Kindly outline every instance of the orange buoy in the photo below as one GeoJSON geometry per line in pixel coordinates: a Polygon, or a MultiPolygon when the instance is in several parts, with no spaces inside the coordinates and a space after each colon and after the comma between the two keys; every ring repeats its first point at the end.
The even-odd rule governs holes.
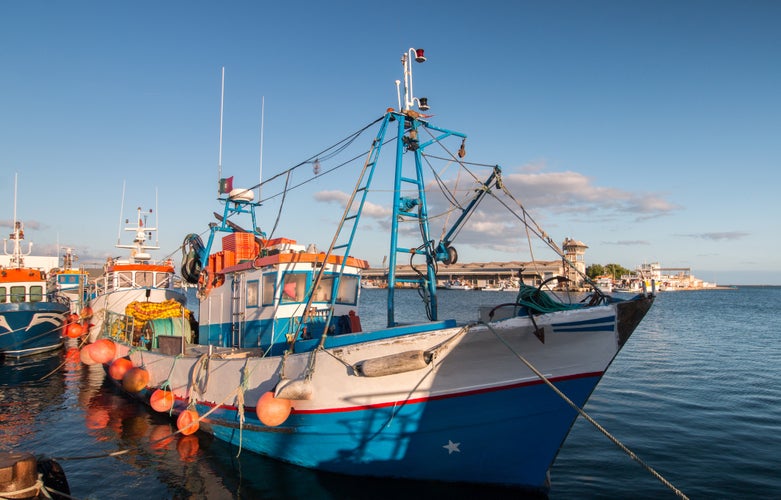
{"type": "Polygon", "coordinates": [[[92,307],[86,306],[81,310],[80,314],[82,318],[89,318],[93,316],[93,312],[91,308],[92,307]]]}
{"type": "Polygon", "coordinates": [[[78,314],[74,313],[70,313],[67,318],[67,323],[69,324],[78,322],[80,320],[80,316],[78,314]]]}
{"type": "Polygon", "coordinates": [[[90,352],[92,359],[98,363],[108,363],[113,360],[116,350],[114,342],[109,339],[103,338],[93,343],[90,352]]]}
{"type": "Polygon", "coordinates": [[[282,398],[274,398],[274,392],[270,391],[263,394],[259,399],[256,409],[256,413],[260,421],[264,424],[271,427],[277,426],[283,423],[287,419],[291,412],[292,408],[291,400],[282,398]]]}
{"type": "Polygon", "coordinates": [[[88,365],[94,365],[98,363],[92,358],[91,353],[91,349],[94,344],[86,344],[81,348],[80,353],[80,360],[83,364],[88,365]]]}
{"type": "Polygon", "coordinates": [[[180,413],[177,419],[177,427],[182,435],[190,435],[197,431],[199,427],[198,414],[195,409],[187,409],[180,413]]]}
{"type": "Polygon", "coordinates": [[[138,392],[145,388],[149,381],[149,375],[148,371],[140,367],[134,367],[127,370],[122,379],[122,385],[125,390],[129,392],[138,392]]]}
{"type": "Polygon", "coordinates": [[[65,329],[65,333],[67,337],[72,338],[78,338],[83,334],[84,330],[82,326],[78,323],[70,323],[65,329]]]}
{"type": "Polygon", "coordinates": [[[130,359],[126,357],[122,357],[114,360],[110,363],[108,371],[110,377],[115,380],[119,381],[123,380],[125,373],[133,367],[133,363],[130,359]]]}
{"type": "Polygon", "coordinates": [[[150,395],[150,406],[155,410],[159,412],[167,412],[173,407],[174,401],[174,395],[170,390],[162,389],[157,389],[150,395]]]}

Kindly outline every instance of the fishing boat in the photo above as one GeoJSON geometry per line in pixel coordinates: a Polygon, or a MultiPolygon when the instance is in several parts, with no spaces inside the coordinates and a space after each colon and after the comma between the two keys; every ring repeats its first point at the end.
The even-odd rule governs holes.
{"type": "Polygon", "coordinates": [[[472,285],[465,281],[458,279],[447,280],[444,284],[444,287],[449,290],[471,290],[473,289],[472,285]]]}
{"type": "Polygon", "coordinates": [[[377,281],[369,279],[362,279],[360,283],[361,283],[361,288],[368,289],[375,289],[384,288],[377,281]]]}
{"type": "MultiPolygon", "coordinates": [[[[457,262],[454,237],[485,198],[508,196],[500,168],[494,166],[455,210],[458,216],[438,241],[432,240],[423,165],[439,156],[463,165],[465,134],[430,123],[427,102],[412,95],[411,62],[425,60],[422,50],[411,49],[402,57],[405,79],[403,95],[397,81],[399,106],[389,109],[373,123],[370,143],[331,239],[324,249],[261,231],[252,189],[220,189],[218,197],[222,210],[210,224],[206,242],[196,232],[185,236],[182,277],[199,287],[199,323],[196,331],[141,338],[145,345],[128,341],[128,333],[91,343],[92,356],[102,341],[111,355],[103,362],[109,371],[129,360],[133,367],[115,378],[125,391],[159,411],[174,414],[180,432],[187,434],[199,429],[246,450],[308,468],[350,475],[501,485],[536,491],[549,490],[549,469],[583,405],[653,303],[654,297],[646,293],[620,301],[595,289],[585,301],[573,303],[546,293],[547,278],[537,287],[522,284],[514,301],[498,293],[496,305],[475,308],[473,322],[439,316],[436,265],[457,262]],[[370,192],[392,194],[387,279],[387,308],[360,309],[361,273],[369,263],[351,254],[359,247],[359,225],[370,192]],[[384,166],[394,174],[390,190],[373,185],[384,145],[395,153],[384,166]],[[405,287],[418,289],[423,318],[401,307],[411,293],[405,287]],[[413,278],[396,275],[397,258],[413,261],[419,274],[413,278]],[[416,229],[401,230],[405,222],[416,229]]],[[[531,225],[531,215],[516,201],[514,219],[531,225]]],[[[543,232],[540,238],[564,260],[564,254],[543,232]]],[[[325,160],[323,152],[287,171],[325,160]]]]}
{"type": "Polygon", "coordinates": [[[613,293],[614,287],[613,280],[611,276],[599,276],[594,280],[597,286],[603,293],[608,294],[613,293]]]}
{"type": "Polygon", "coordinates": [[[139,330],[143,326],[142,322],[163,317],[179,316],[187,300],[185,290],[176,286],[174,265],[172,260],[154,261],[150,251],[159,249],[159,245],[147,242],[157,231],[157,225],[152,226],[148,225],[148,217],[153,211],[145,212],[139,207],[134,221],[126,220],[124,230],[135,234],[132,243],[122,243],[120,237],[115,247],[130,251],[126,258],[109,258],[104,265],[103,272],[91,285],[89,303],[91,315],[88,331],[88,339],[93,342],[103,333],[118,332],[121,322],[124,329],[139,330]]]}
{"type": "Polygon", "coordinates": [[[52,351],[61,347],[63,343],[62,328],[66,322],[70,307],[67,299],[59,295],[51,288],[45,270],[26,266],[24,260],[32,251],[32,242],[25,254],[22,249],[22,241],[25,237],[23,223],[16,219],[16,201],[15,199],[13,230],[9,237],[12,245],[10,253],[7,246],[8,239],[4,239],[4,252],[9,258],[9,265],[0,267],[0,356],[16,358],[52,351]]]}
{"type": "Polygon", "coordinates": [[[75,263],[78,257],[73,254],[72,248],[66,248],[62,258],[62,266],[49,272],[51,284],[60,295],[64,296],[69,300],[71,307],[71,312],[78,313],[86,306],[88,298],[89,282],[89,276],[84,268],[77,267],[75,263]]]}

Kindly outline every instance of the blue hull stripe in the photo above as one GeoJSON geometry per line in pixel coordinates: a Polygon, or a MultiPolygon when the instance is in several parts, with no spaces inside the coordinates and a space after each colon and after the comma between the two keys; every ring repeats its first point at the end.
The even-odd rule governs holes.
{"type": "Polygon", "coordinates": [[[588,320],[560,323],[556,323],[552,325],[554,332],[559,333],[592,332],[602,331],[609,332],[613,331],[616,319],[615,315],[605,316],[605,317],[588,320]]]}
{"type": "MultiPolygon", "coordinates": [[[[476,391],[455,397],[432,398],[395,405],[331,412],[295,412],[279,427],[265,427],[249,408],[245,408],[245,423],[239,426],[239,414],[234,410],[198,405],[200,415],[213,410],[205,419],[215,436],[249,450],[302,466],[340,473],[449,481],[494,483],[545,489],[547,473],[577,414],[547,386],[537,383],[490,391],[476,391]]],[[[581,406],[602,376],[593,375],[556,382],[557,387],[577,404],[581,406]]]]}

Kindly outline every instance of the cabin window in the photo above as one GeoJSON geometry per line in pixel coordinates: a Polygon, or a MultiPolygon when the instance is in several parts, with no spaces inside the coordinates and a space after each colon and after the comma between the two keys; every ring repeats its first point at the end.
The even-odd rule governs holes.
{"type": "Polygon", "coordinates": [[[276,274],[275,272],[263,274],[262,281],[262,301],[263,305],[273,305],[274,301],[274,297],[276,274]]]}
{"type": "Polygon", "coordinates": [[[118,273],[117,277],[118,281],[117,286],[118,288],[131,287],[133,286],[132,277],[132,273],[118,273]]]}
{"type": "Polygon", "coordinates": [[[333,275],[327,275],[322,277],[315,291],[313,300],[316,302],[329,302],[331,301],[333,282],[333,275]]]}
{"type": "MultiPolygon", "coordinates": [[[[337,295],[336,303],[353,305],[357,303],[358,277],[356,276],[343,275],[339,281],[339,289],[337,295]]],[[[322,277],[315,291],[314,298],[314,302],[330,302],[332,298],[332,294],[334,279],[334,275],[327,275],[322,277]]]]}
{"type": "Polygon", "coordinates": [[[358,282],[358,276],[353,276],[343,275],[339,281],[339,287],[336,302],[342,304],[357,304],[358,282]]]}
{"type": "Polygon", "coordinates": [[[25,301],[26,291],[24,286],[10,286],[10,302],[15,303],[21,303],[25,301]]]}
{"type": "Polygon", "coordinates": [[[5,303],[7,300],[7,291],[6,287],[0,287],[0,303],[5,303]]]}
{"type": "Polygon", "coordinates": [[[307,273],[288,273],[283,276],[281,295],[281,302],[285,303],[298,302],[303,302],[306,290],[307,277],[307,273]]]}
{"type": "Polygon", "coordinates": [[[136,272],[135,280],[137,286],[148,287],[153,287],[155,284],[154,280],[154,276],[152,272],[136,272]]]}
{"type": "Polygon", "coordinates": [[[165,273],[159,272],[161,273],[155,273],[155,286],[159,288],[168,288],[170,285],[170,277],[169,273],[165,273]]]}
{"type": "Polygon", "coordinates": [[[43,286],[31,286],[29,294],[29,302],[41,302],[43,299],[43,286]]]}
{"type": "Polygon", "coordinates": [[[246,307],[258,307],[258,291],[259,283],[257,280],[247,281],[246,298],[246,307]]]}

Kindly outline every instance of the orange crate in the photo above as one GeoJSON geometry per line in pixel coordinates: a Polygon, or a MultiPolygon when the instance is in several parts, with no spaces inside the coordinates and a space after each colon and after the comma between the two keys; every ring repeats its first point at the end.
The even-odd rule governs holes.
{"type": "Polygon", "coordinates": [[[236,257],[236,253],[232,251],[226,250],[224,250],[220,253],[223,253],[224,257],[224,267],[230,267],[236,264],[237,262],[236,257]]]}
{"type": "Polygon", "coordinates": [[[236,256],[236,262],[255,258],[258,254],[258,245],[253,234],[251,233],[232,233],[224,237],[223,238],[223,250],[235,252],[236,256]]]}

